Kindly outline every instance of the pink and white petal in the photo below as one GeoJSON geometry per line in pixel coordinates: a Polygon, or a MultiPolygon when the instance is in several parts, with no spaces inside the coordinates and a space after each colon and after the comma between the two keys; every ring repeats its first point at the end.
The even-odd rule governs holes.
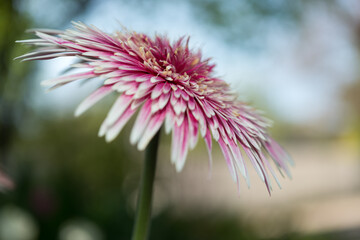
{"type": "Polygon", "coordinates": [[[151,107],[152,101],[150,100],[148,101],[146,101],[139,112],[131,132],[130,136],[130,140],[131,144],[135,144],[138,142],[142,135],[144,131],[150,120],[151,114],[151,107]]]}
{"type": "Polygon", "coordinates": [[[144,96],[143,98],[135,99],[131,104],[131,108],[133,109],[137,108],[146,101],[150,100],[149,99],[149,96],[144,96]]]}
{"type": "Polygon", "coordinates": [[[109,124],[108,126],[104,120],[100,127],[98,133],[98,137],[102,137],[105,136],[106,133],[109,127],[109,124]]]}
{"type": "Polygon", "coordinates": [[[178,115],[175,115],[175,119],[176,125],[181,126],[183,122],[185,119],[185,115],[186,114],[182,113],[178,115]]]}
{"type": "Polygon", "coordinates": [[[188,94],[184,91],[181,91],[181,97],[186,101],[188,101],[190,99],[188,94]]]}
{"type": "Polygon", "coordinates": [[[229,139],[229,147],[234,158],[235,163],[240,172],[245,179],[247,183],[248,187],[250,187],[250,181],[245,163],[238,145],[236,141],[232,139],[229,139]]]}
{"type": "Polygon", "coordinates": [[[159,109],[159,107],[158,100],[160,99],[153,99],[152,102],[151,108],[151,112],[152,114],[156,113],[159,109]]]}
{"type": "Polygon", "coordinates": [[[106,119],[104,121],[105,124],[109,126],[113,124],[123,113],[131,103],[132,101],[132,96],[131,96],[123,94],[122,95],[118,97],[118,98],[112,106],[110,110],[107,115],[106,119]]]}
{"type": "Polygon", "coordinates": [[[58,37],[52,36],[43,32],[37,31],[34,33],[40,38],[48,41],[52,43],[61,45],[61,44],[66,43],[70,43],[72,42],[66,41],[58,37]]]}
{"type": "Polygon", "coordinates": [[[106,141],[109,142],[113,141],[118,135],[128,121],[131,117],[136,111],[136,109],[131,109],[129,106],[124,112],[118,119],[107,131],[105,137],[106,141]]]}
{"type": "Polygon", "coordinates": [[[62,86],[63,85],[71,82],[76,80],[85,79],[96,77],[96,76],[93,71],[89,71],[89,72],[78,73],[70,75],[65,76],[61,76],[53,79],[43,81],[40,83],[44,86],[50,86],[53,88],[57,87],[58,85],[62,86]]]}
{"type": "Polygon", "coordinates": [[[193,98],[189,98],[188,103],[188,107],[190,110],[194,110],[195,108],[195,104],[196,104],[194,99],[193,98]]]}
{"type": "Polygon", "coordinates": [[[179,101],[181,112],[184,113],[186,111],[187,107],[187,105],[184,99],[181,98],[179,101]]]}
{"type": "Polygon", "coordinates": [[[212,140],[210,131],[207,131],[207,132],[204,138],[206,145],[209,157],[209,171],[211,174],[213,162],[212,159],[212,152],[211,154],[212,148],[212,140]]]}
{"type": "Polygon", "coordinates": [[[253,156],[252,157],[252,161],[256,163],[260,169],[261,172],[264,177],[264,182],[270,195],[271,195],[271,192],[272,188],[270,180],[263,162],[261,160],[259,156],[256,151],[252,149],[248,149],[249,152],[248,156],[251,158],[250,156],[253,156]]]}
{"type": "Polygon", "coordinates": [[[264,143],[265,148],[272,158],[277,165],[286,172],[287,175],[291,180],[292,176],[288,167],[288,164],[284,161],[288,161],[288,162],[293,165],[293,163],[291,159],[287,153],[271,138],[269,136],[269,141],[264,143]]]}
{"type": "Polygon", "coordinates": [[[135,77],[136,82],[141,82],[150,81],[152,75],[148,74],[141,74],[137,76],[136,75],[136,79],[135,77]]]}
{"type": "Polygon", "coordinates": [[[199,125],[197,121],[189,111],[187,111],[188,120],[189,122],[190,140],[190,149],[192,149],[196,146],[198,139],[198,131],[199,133],[198,125],[199,125]]]}
{"type": "Polygon", "coordinates": [[[270,172],[276,181],[276,182],[280,189],[281,189],[281,185],[279,180],[276,175],[275,172],[272,167],[268,160],[263,154],[260,150],[258,153],[260,158],[270,172]]]}
{"type": "Polygon", "coordinates": [[[113,77],[111,78],[107,78],[104,82],[103,84],[106,85],[111,85],[122,81],[121,78],[122,77],[113,77]]]}
{"type": "Polygon", "coordinates": [[[165,93],[161,95],[159,99],[159,109],[163,109],[167,104],[169,101],[170,97],[170,93],[165,93]]]}
{"type": "MultiPolygon", "coordinates": [[[[114,84],[112,88],[118,92],[121,93],[126,92],[131,89],[133,89],[133,94],[134,94],[138,86],[138,83],[134,82],[125,82],[121,81],[119,82],[115,84],[114,84]]],[[[128,93],[127,95],[129,95],[128,93]]]]}
{"type": "MultiPolygon", "coordinates": [[[[209,126],[212,133],[213,137],[216,141],[218,141],[220,137],[220,135],[217,128],[216,129],[216,124],[214,122],[214,118],[212,118],[208,120],[209,126]]],[[[227,141],[227,138],[225,138],[224,141],[228,144],[226,141],[227,141]]]]}
{"type": "Polygon", "coordinates": [[[75,112],[75,116],[79,116],[91,107],[96,103],[113,91],[111,86],[102,86],[95,91],[84,100],[81,103],[77,108],[75,112]]]}
{"type": "Polygon", "coordinates": [[[137,88],[139,87],[132,87],[134,88],[130,88],[125,91],[124,94],[133,96],[134,101],[136,99],[137,99],[141,98],[148,94],[149,92],[146,93],[140,97],[135,98],[134,95],[137,91],[137,88]]]}
{"type": "Polygon", "coordinates": [[[152,91],[151,95],[151,99],[155,99],[159,97],[163,92],[163,89],[162,91],[164,84],[165,83],[160,83],[156,84],[152,91]]]}
{"type": "Polygon", "coordinates": [[[181,94],[182,89],[181,91],[178,87],[178,89],[176,89],[173,93],[176,98],[178,98],[182,95],[181,94]]]}
{"type": "Polygon", "coordinates": [[[236,140],[235,134],[233,130],[230,127],[228,121],[227,121],[222,117],[221,116],[219,117],[221,124],[220,122],[221,126],[223,126],[224,127],[227,134],[230,138],[236,140]]]}
{"type": "Polygon", "coordinates": [[[237,180],[237,175],[233,160],[231,153],[231,152],[226,144],[221,137],[218,141],[218,143],[225,159],[231,175],[234,181],[236,182],[237,180]]]}
{"type": "Polygon", "coordinates": [[[250,160],[257,173],[262,181],[265,182],[265,177],[263,171],[263,166],[259,163],[258,162],[256,158],[252,152],[251,149],[248,148],[243,146],[243,148],[245,152],[250,160]]]}
{"type": "Polygon", "coordinates": [[[174,103],[176,104],[172,104],[173,108],[174,111],[176,115],[180,115],[181,113],[181,105],[179,101],[178,101],[176,102],[174,103]]]}
{"type": "Polygon", "coordinates": [[[124,81],[126,80],[123,79],[125,76],[130,77],[133,79],[136,78],[132,75],[128,76],[128,72],[124,71],[125,70],[121,70],[117,69],[119,70],[109,72],[109,73],[103,75],[105,79],[106,78],[119,78],[124,81]]]}
{"type": "Polygon", "coordinates": [[[149,123],[144,132],[144,133],[138,143],[138,150],[144,150],[150,141],[157,132],[158,132],[164,121],[166,113],[165,111],[161,111],[163,112],[158,112],[152,116],[149,123]]]}
{"type": "Polygon", "coordinates": [[[151,83],[155,83],[164,82],[165,80],[163,78],[154,76],[155,77],[151,77],[150,80],[151,83]]]}
{"type": "Polygon", "coordinates": [[[155,85],[149,81],[144,81],[146,82],[142,82],[138,87],[136,92],[134,96],[135,100],[136,98],[140,98],[142,97],[151,91],[151,90],[155,85]]]}
{"type": "MultiPolygon", "coordinates": [[[[245,137],[242,132],[244,131],[242,130],[234,123],[235,124],[231,124],[231,129],[232,127],[233,131],[237,137],[238,141],[243,145],[249,148],[251,148],[250,144],[245,137]]],[[[231,120],[228,122],[233,123],[231,120]]]]}
{"type": "Polygon", "coordinates": [[[206,133],[207,127],[205,118],[200,107],[199,108],[197,104],[195,105],[195,109],[192,111],[191,112],[195,119],[199,122],[200,128],[200,132],[202,137],[204,137],[206,133]]]}
{"type": "Polygon", "coordinates": [[[22,56],[17,58],[17,59],[21,59],[22,57],[22,61],[44,60],[46,60],[60,57],[71,56],[75,56],[79,54],[79,52],[75,51],[67,51],[64,49],[59,49],[53,48],[55,49],[50,49],[53,51],[46,52],[45,50],[36,52],[36,51],[31,53],[22,55],[22,56]],[[62,50],[64,51],[59,51],[62,50]]]}
{"type": "Polygon", "coordinates": [[[173,127],[174,125],[175,127],[175,115],[172,110],[171,107],[168,107],[167,110],[167,112],[165,120],[165,133],[168,134],[170,133],[173,127]]]}
{"type": "Polygon", "coordinates": [[[171,89],[171,85],[167,82],[166,81],[163,87],[163,93],[165,93],[165,94],[169,92],[171,89]]]}
{"type": "Polygon", "coordinates": [[[171,83],[170,85],[172,90],[175,91],[178,89],[178,85],[171,83]]]}
{"type": "Polygon", "coordinates": [[[251,145],[252,145],[252,148],[254,148],[258,150],[262,149],[261,148],[261,144],[257,139],[256,137],[250,136],[246,130],[244,128],[244,131],[242,131],[243,134],[251,145]]]}
{"type": "Polygon", "coordinates": [[[179,147],[178,157],[175,166],[176,164],[176,168],[177,172],[180,172],[183,168],[186,161],[186,157],[188,152],[189,144],[189,130],[188,121],[183,121],[183,123],[180,127],[180,131],[182,131],[181,137],[182,135],[181,143],[179,147]]]}
{"type": "Polygon", "coordinates": [[[212,118],[210,117],[215,115],[215,113],[209,105],[206,100],[201,100],[197,102],[199,103],[199,104],[202,108],[205,114],[208,118],[212,118]]]}
{"type": "Polygon", "coordinates": [[[172,137],[171,152],[171,162],[174,164],[176,164],[178,158],[179,152],[179,147],[181,143],[181,139],[184,137],[182,135],[183,133],[180,126],[177,126],[176,123],[173,127],[172,137]]]}

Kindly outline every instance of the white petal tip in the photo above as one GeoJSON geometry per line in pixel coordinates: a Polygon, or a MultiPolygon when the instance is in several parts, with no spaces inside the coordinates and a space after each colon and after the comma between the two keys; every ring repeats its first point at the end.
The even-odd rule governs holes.
{"type": "Polygon", "coordinates": [[[139,143],[137,147],[138,150],[141,151],[145,150],[146,146],[146,145],[139,143]]]}
{"type": "Polygon", "coordinates": [[[106,142],[109,143],[113,141],[116,137],[116,135],[112,134],[106,134],[105,139],[106,142]]]}
{"type": "Polygon", "coordinates": [[[184,165],[182,164],[176,164],[176,172],[178,173],[182,171],[184,165]]]}
{"type": "Polygon", "coordinates": [[[104,137],[106,133],[106,128],[102,126],[101,125],[99,132],[98,133],[98,137],[104,137]]]}
{"type": "Polygon", "coordinates": [[[247,176],[246,181],[247,184],[249,190],[250,189],[250,185],[251,186],[249,178],[247,176]]]}
{"type": "Polygon", "coordinates": [[[137,139],[134,139],[136,138],[131,135],[130,136],[130,143],[131,145],[135,145],[137,143],[137,139]]]}
{"type": "Polygon", "coordinates": [[[103,137],[105,134],[99,132],[98,135],[98,137],[103,137]]]}
{"type": "Polygon", "coordinates": [[[74,116],[77,117],[78,117],[83,114],[84,111],[82,109],[78,108],[77,108],[74,113],[74,116]]]}
{"type": "Polygon", "coordinates": [[[45,80],[41,82],[40,85],[43,86],[51,86],[52,85],[49,80],[45,80]]]}

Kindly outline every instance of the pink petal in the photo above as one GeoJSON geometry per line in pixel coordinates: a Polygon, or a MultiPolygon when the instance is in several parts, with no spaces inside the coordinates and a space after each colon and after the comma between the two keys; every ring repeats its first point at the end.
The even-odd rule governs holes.
{"type": "Polygon", "coordinates": [[[113,91],[111,86],[104,86],[99,88],[90,95],[84,100],[82,102],[77,108],[75,112],[75,116],[79,116],[84,112],[87,110],[104,97],[106,96],[113,91]]]}
{"type": "Polygon", "coordinates": [[[256,157],[255,157],[253,152],[249,148],[245,147],[243,147],[244,150],[251,162],[256,171],[260,178],[263,182],[267,181],[267,180],[264,173],[263,166],[262,164],[258,162],[256,157]]]}
{"type": "Polygon", "coordinates": [[[188,119],[189,123],[190,139],[190,148],[192,149],[196,146],[198,139],[198,131],[199,133],[198,127],[198,123],[191,113],[187,112],[188,119]]]}
{"type": "Polygon", "coordinates": [[[188,94],[184,91],[181,91],[181,97],[186,101],[188,101],[190,99],[188,94]]]}
{"type": "MultiPolygon", "coordinates": [[[[118,92],[120,93],[127,92],[132,89],[133,91],[132,95],[133,94],[134,94],[136,90],[138,85],[139,84],[134,81],[132,82],[125,82],[121,81],[119,82],[115,84],[114,84],[112,88],[118,92]]],[[[131,94],[127,94],[125,95],[129,95],[131,94]]]]}
{"type": "Polygon", "coordinates": [[[43,81],[41,84],[44,86],[52,86],[51,89],[53,89],[59,86],[61,86],[68,83],[76,80],[92,78],[96,76],[93,72],[94,71],[88,71],[90,72],[78,73],[74,74],[60,77],[48,80],[43,81]]]}
{"type": "Polygon", "coordinates": [[[163,89],[162,91],[164,84],[165,83],[158,83],[153,89],[151,94],[151,98],[154,99],[158,98],[163,92],[163,89]]]}
{"type": "Polygon", "coordinates": [[[195,100],[192,98],[191,97],[188,101],[188,106],[190,110],[194,110],[195,108],[195,100]]]}
{"type": "Polygon", "coordinates": [[[238,168],[245,179],[249,187],[250,185],[249,178],[246,166],[240,150],[239,147],[235,141],[230,139],[229,142],[229,147],[233,156],[235,163],[238,168]]]}
{"type": "Polygon", "coordinates": [[[168,83],[166,81],[163,87],[163,93],[168,93],[171,89],[171,85],[168,83]]]}
{"type": "Polygon", "coordinates": [[[167,104],[170,98],[170,93],[166,93],[165,95],[165,93],[161,95],[159,99],[159,109],[163,109],[167,104]]]}
{"type": "Polygon", "coordinates": [[[212,133],[214,139],[217,141],[219,140],[220,136],[215,123],[214,118],[212,118],[207,122],[209,122],[209,126],[212,133]]]}
{"type": "Polygon", "coordinates": [[[171,162],[175,164],[177,161],[180,148],[179,147],[181,143],[181,139],[184,137],[182,135],[183,133],[180,128],[180,126],[174,125],[173,128],[172,136],[171,149],[171,162]]]}
{"type": "Polygon", "coordinates": [[[175,118],[174,114],[175,115],[171,109],[167,111],[165,122],[165,130],[166,134],[169,134],[170,133],[172,129],[175,124],[175,118]]]}
{"type": "Polygon", "coordinates": [[[277,177],[271,165],[268,160],[263,154],[260,150],[258,153],[258,154],[263,163],[265,163],[265,165],[272,175],[276,181],[278,186],[279,186],[280,190],[281,189],[281,185],[278,178],[277,177]]]}
{"type": "Polygon", "coordinates": [[[282,169],[284,169],[288,177],[291,179],[291,177],[292,177],[289,169],[288,166],[284,160],[286,160],[291,164],[293,164],[291,159],[288,155],[273,139],[269,137],[269,142],[265,142],[265,147],[268,152],[269,152],[270,156],[274,159],[275,163],[279,165],[282,169]]]}
{"type": "Polygon", "coordinates": [[[213,163],[212,159],[212,155],[211,153],[212,147],[212,140],[211,136],[210,131],[207,131],[207,132],[204,138],[208,152],[209,158],[209,169],[211,173],[212,169],[212,164],[213,166],[212,161],[213,163]]]}
{"type": "Polygon", "coordinates": [[[145,130],[145,131],[140,140],[138,144],[138,149],[140,150],[144,150],[150,141],[153,137],[159,130],[165,118],[166,112],[167,111],[161,111],[163,112],[159,112],[152,116],[148,125],[145,130]]]}
{"type": "Polygon", "coordinates": [[[128,121],[131,117],[136,111],[136,108],[135,110],[128,107],[124,112],[112,126],[107,130],[105,138],[107,142],[113,141],[118,135],[128,121]]]}
{"type": "Polygon", "coordinates": [[[234,181],[236,182],[237,179],[235,167],[234,165],[232,156],[228,147],[225,143],[221,137],[218,142],[223,154],[226,161],[231,175],[234,181]]]}
{"type": "Polygon", "coordinates": [[[130,139],[131,144],[134,144],[138,142],[144,131],[150,120],[151,114],[151,107],[152,101],[150,100],[146,102],[145,103],[138,114],[137,118],[135,122],[131,132],[130,139]]]}
{"type": "Polygon", "coordinates": [[[180,127],[181,134],[182,138],[179,146],[177,147],[180,147],[176,163],[176,168],[177,172],[179,172],[183,169],[188,151],[189,144],[189,136],[188,121],[183,121],[183,123],[180,127]]]}
{"type": "Polygon", "coordinates": [[[132,100],[132,96],[126,95],[124,94],[119,97],[118,98],[113,105],[107,115],[106,119],[104,120],[104,124],[108,125],[108,126],[113,124],[122,114],[127,108],[130,104],[132,100]]]}
{"type": "Polygon", "coordinates": [[[149,93],[150,91],[154,86],[154,84],[149,81],[144,81],[146,82],[143,82],[139,85],[135,94],[134,96],[135,100],[136,98],[140,98],[144,96],[144,95],[149,93]]]}

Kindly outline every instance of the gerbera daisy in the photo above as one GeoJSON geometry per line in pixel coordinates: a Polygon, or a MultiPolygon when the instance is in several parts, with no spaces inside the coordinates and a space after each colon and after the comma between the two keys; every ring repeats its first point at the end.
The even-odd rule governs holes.
{"type": "Polygon", "coordinates": [[[48,86],[53,89],[77,80],[100,77],[103,81],[102,85],[82,102],[76,110],[75,115],[80,115],[108,94],[115,92],[119,95],[100,128],[99,136],[105,136],[106,141],[111,141],[116,138],[129,119],[139,110],[130,138],[130,142],[137,145],[138,150],[144,150],[150,141],[164,124],[166,133],[172,133],[171,162],[175,164],[177,172],[182,170],[189,150],[195,147],[199,133],[206,143],[211,161],[212,138],[219,144],[233,179],[238,183],[240,173],[249,184],[248,172],[241,148],[248,158],[270,193],[271,187],[268,171],[278,180],[265,152],[270,155],[278,169],[290,176],[288,165],[291,160],[284,150],[271,138],[267,132],[270,122],[249,106],[239,101],[226,82],[214,76],[213,72],[214,64],[210,64],[208,59],[203,59],[200,51],[191,51],[188,44],[190,38],[181,38],[173,43],[163,36],[150,37],[146,35],[128,31],[107,34],[93,26],[73,22],[74,29],[63,31],[44,29],[29,30],[39,38],[17,41],[26,44],[37,46],[36,51],[18,57],[24,61],[44,60],[73,55],[79,59],[78,63],[71,65],[72,68],[81,68],[87,71],[64,76],[42,82],[43,86],[48,86]]]}

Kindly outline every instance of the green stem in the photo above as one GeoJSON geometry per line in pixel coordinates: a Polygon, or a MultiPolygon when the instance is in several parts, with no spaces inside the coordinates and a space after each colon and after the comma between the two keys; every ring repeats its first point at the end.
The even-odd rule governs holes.
{"type": "Polygon", "coordinates": [[[132,240],[144,240],[148,238],[149,230],[150,226],[151,212],[152,200],[153,184],[155,175],[156,165],[157,152],[160,132],[160,130],[153,138],[148,145],[145,151],[145,161],[142,173],[140,186],[137,205],[137,210],[133,232],[132,240]]]}

